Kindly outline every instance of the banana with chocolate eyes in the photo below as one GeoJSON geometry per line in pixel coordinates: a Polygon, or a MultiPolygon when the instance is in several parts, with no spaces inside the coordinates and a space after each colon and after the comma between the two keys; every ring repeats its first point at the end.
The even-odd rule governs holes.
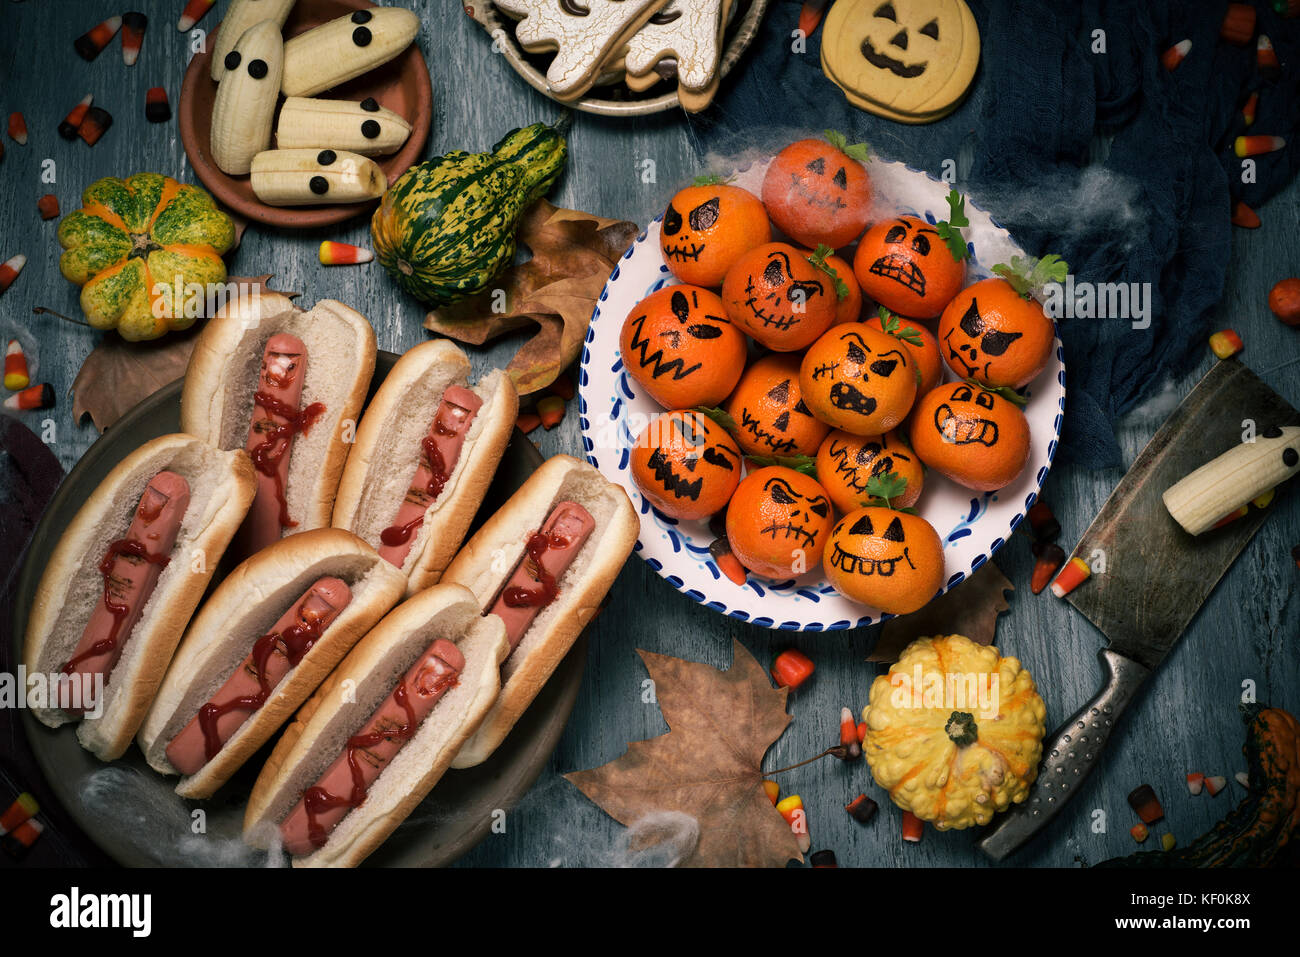
{"type": "Polygon", "coordinates": [[[220,82],[226,74],[225,58],[234,49],[236,42],[247,29],[264,20],[272,20],[279,28],[283,26],[296,0],[232,0],[218,31],[211,63],[211,77],[216,82],[220,82]]]}
{"type": "Polygon", "coordinates": [[[227,72],[218,87],[211,122],[211,154],[216,165],[228,175],[241,175],[250,172],[254,156],[270,145],[274,115],[277,102],[284,60],[284,46],[278,25],[271,19],[256,24],[243,33],[223,61],[227,72]]]}
{"type": "Polygon", "coordinates": [[[362,202],[381,196],[387,187],[387,180],[383,172],[374,161],[355,153],[325,149],[279,149],[259,152],[251,163],[251,187],[260,201],[273,206],[299,206],[362,202]]]}
{"type": "Polygon", "coordinates": [[[353,12],[294,37],[285,44],[285,63],[281,87],[286,98],[312,96],[376,68],[397,56],[413,41],[419,30],[419,18],[410,10],[378,7],[353,12]]]}
{"type": "Polygon", "coordinates": [[[288,97],[282,106],[276,128],[276,144],[279,149],[312,148],[335,148],[369,156],[390,154],[399,150],[410,134],[411,126],[401,115],[381,107],[372,97],[360,102],[300,97],[288,97]]]}

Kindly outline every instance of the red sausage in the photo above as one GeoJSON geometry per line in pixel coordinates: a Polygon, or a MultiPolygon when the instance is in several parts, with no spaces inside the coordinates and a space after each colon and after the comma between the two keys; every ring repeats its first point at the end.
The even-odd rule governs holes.
{"type": "Polygon", "coordinates": [[[459,386],[450,386],[445,392],[426,435],[422,440],[422,457],[405,498],[398,510],[392,524],[381,533],[380,556],[400,569],[411,548],[414,535],[423,523],[426,510],[440,495],[458,460],[469,428],[483,401],[469,389],[459,386]]]}
{"type": "Polygon", "coordinates": [[[516,567],[489,612],[503,618],[512,652],[540,610],[551,603],[558,593],[558,582],[570,565],[594,528],[594,520],[582,505],[565,501],[555,507],[540,531],[529,537],[526,547],[527,554],[516,567]]]}
{"type": "Polygon", "coordinates": [[[70,696],[71,689],[66,683],[60,689],[64,710],[79,717],[90,703],[86,695],[93,694],[93,675],[103,674],[107,680],[151,595],[163,568],[168,562],[190,500],[190,489],[185,479],[176,473],[163,470],[147,484],[125,537],[110,544],[98,567],[104,583],[102,600],[94,607],[79,643],[61,671],[81,686],[81,696],[70,696]],[[82,707],[71,707],[75,701],[82,707]]]}
{"type": "Polygon", "coordinates": [[[359,731],[348,740],[347,746],[312,787],[308,789],[280,827],[286,851],[295,856],[308,854],[324,845],[329,834],[348,813],[364,801],[370,787],[408,739],[413,736],[447,690],[455,686],[465,666],[464,656],[453,642],[438,638],[417,660],[359,731]]]}
{"type": "Polygon", "coordinates": [[[258,639],[253,648],[217,693],[198,712],[166,748],[168,759],[183,775],[195,774],[213,757],[253,712],[262,706],[288,671],[298,664],[351,600],[350,588],[340,578],[324,577],[315,582],[278,620],[271,631],[258,639]]]}
{"type": "Polygon", "coordinates": [[[299,410],[307,362],[306,348],[302,339],[280,332],[269,339],[265,348],[246,445],[256,470],[257,491],[243,527],[242,544],[244,551],[250,554],[278,540],[283,529],[298,525],[288,514],[285,487],[294,437],[305,432],[324,411],[324,405],[318,402],[299,410]]]}

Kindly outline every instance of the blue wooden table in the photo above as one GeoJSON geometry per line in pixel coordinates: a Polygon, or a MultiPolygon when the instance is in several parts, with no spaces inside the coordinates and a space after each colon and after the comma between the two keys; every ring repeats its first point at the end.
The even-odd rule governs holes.
{"type": "MultiPolygon", "coordinates": [[[[80,191],[95,178],[147,170],[192,179],[175,124],[146,124],[143,98],[148,87],[165,86],[175,107],[191,39],[175,30],[180,0],[136,0],[151,22],[139,64],[124,69],[117,42],[92,63],[73,54],[72,38],[122,8],[116,0],[59,1],[0,4],[0,115],[22,109],[32,130],[28,147],[8,142],[0,173],[0,260],[22,252],[30,259],[18,283],[0,300],[0,337],[25,327],[38,343],[39,380],[51,382],[58,396],[52,448],[69,469],[97,436],[89,422],[73,422],[67,390],[99,334],[30,312],[35,304],[76,315],[77,291],[58,274],[57,222],[38,218],[36,199],[54,192],[65,213],[77,207],[80,191]],[[57,121],[87,92],[116,118],[113,127],[94,149],[55,136],[57,121]]],[[[1238,704],[1246,686],[1262,701],[1300,710],[1300,575],[1289,551],[1300,539],[1300,501],[1292,488],[1272,506],[1275,513],[1219,585],[1125,721],[1102,767],[1049,832],[1014,862],[1061,867],[1100,861],[1133,850],[1126,794],[1139,783],[1151,783],[1163,799],[1169,827],[1184,844],[1216,822],[1244,793],[1234,781],[1219,798],[1189,797],[1182,781],[1189,770],[1231,777],[1244,766],[1238,704]]],[[[465,865],[573,866],[620,863],[621,828],[559,776],[617,758],[626,744],[667,730],[657,706],[642,699],[645,674],[637,648],[728,667],[735,635],[765,664],[784,647],[797,646],[817,661],[817,675],[791,698],[792,725],[766,758],[768,768],[793,764],[835,742],[841,705],[860,711],[877,668],[865,661],[878,629],[802,637],[741,625],[692,604],[635,557],[623,571],[590,634],[590,653],[577,707],[550,765],[525,800],[507,813],[505,832],[492,835],[460,862],[465,865]]],[[[551,200],[561,205],[646,224],[701,167],[687,119],[680,112],[622,121],[578,114],[570,132],[571,160],[551,200]],[[642,177],[644,159],[654,160],[654,183],[642,177]]],[[[523,84],[454,0],[401,0],[421,13],[425,26],[420,39],[434,82],[434,121],[426,153],[487,148],[509,128],[558,118],[560,109],[523,84]]],[[[824,760],[781,776],[784,791],[804,797],[814,848],[832,848],[846,866],[984,865],[968,834],[928,831],[920,845],[901,842],[898,813],[871,780],[865,765],[824,760]],[[850,820],[842,805],[863,790],[882,804],[882,813],[865,828],[850,820]]],[[[1265,228],[1235,231],[1226,291],[1214,324],[1236,328],[1246,342],[1245,360],[1290,402],[1300,405],[1298,330],[1284,327],[1267,311],[1266,294],[1276,280],[1300,272],[1300,186],[1294,183],[1260,211],[1265,228]]],[[[273,272],[275,288],[303,292],[302,303],[337,297],[372,318],[381,348],[401,352],[426,338],[421,305],[401,293],[377,266],[328,270],[316,261],[316,247],[323,238],[369,244],[365,218],[334,228],[293,233],[252,226],[228,266],[236,276],[273,272]]],[[[999,625],[997,645],[1029,666],[1044,697],[1051,727],[1092,695],[1098,679],[1094,653],[1104,640],[1082,616],[1049,595],[1031,596],[1029,540],[1017,535],[995,559],[1018,589],[999,625]]],[[[1056,508],[1066,549],[1079,537],[1123,472],[1086,470],[1056,465],[1042,494],[1056,508]]],[[[1207,348],[1201,365],[1167,387],[1161,400],[1127,418],[1119,430],[1126,461],[1131,461],[1175,403],[1214,360],[1207,348]]],[[[580,451],[576,408],[557,429],[533,435],[543,454],[580,451]]],[[[478,370],[505,363],[519,341],[515,339],[473,353],[478,370]]],[[[924,168],[924,157],[907,154],[908,127],[899,127],[895,157],[924,168]]],[[[774,150],[805,131],[779,129],[765,141],[774,150]]],[[[224,2],[198,26],[214,27],[224,2]]]]}

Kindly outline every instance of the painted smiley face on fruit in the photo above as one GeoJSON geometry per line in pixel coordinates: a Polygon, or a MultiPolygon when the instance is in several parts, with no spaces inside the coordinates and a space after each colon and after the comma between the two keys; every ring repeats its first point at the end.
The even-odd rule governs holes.
{"type": "Polygon", "coordinates": [[[831,503],[823,488],[811,476],[780,466],[769,466],[750,473],[735,491],[727,510],[726,531],[732,551],[744,567],[757,574],[774,579],[788,578],[812,570],[819,564],[831,523],[831,503]]]}
{"type": "Polygon", "coordinates": [[[682,284],[661,289],[636,305],[626,318],[620,336],[620,352],[628,372],[660,406],[670,409],[717,405],[733,391],[743,371],[747,348],[744,334],[727,319],[721,298],[701,287],[682,284]]]}
{"type": "Polygon", "coordinates": [[[747,454],[763,456],[784,456],[813,455],[830,427],[814,416],[804,401],[800,384],[800,359],[797,355],[771,354],[754,362],[744,373],[724,408],[736,423],[735,439],[747,454]]]}
{"type": "Polygon", "coordinates": [[[888,309],[904,316],[923,319],[937,317],[961,288],[965,277],[965,259],[955,258],[936,227],[925,220],[910,215],[880,222],[867,232],[858,245],[854,260],[854,270],[863,292],[888,309]]]}
{"type": "Polygon", "coordinates": [[[989,278],[976,283],[958,293],[944,311],[938,326],[944,360],[957,376],[964,379],[971,378],[986,385],[1020,388],[1032,381],[1048,365],[1055,336],[1053,324],[1037,301],[1020,294],[1003,278],[989,278]]]}
{"type": "Polygon", "coordinates": [[[823,422],[856,435],[880,435],[898,425],[906,416],[916,396],[919,370],[907,346],[897,339],[863,324],[856,323],[833,327],[805,352],[800,369],[800,385],[807,407],[823,422]]]}
{"type": "Polygon", "coordinates": [[[639,436],[632,450],[630,468],[634,483],[648,501],[663,514],[682,520],[704,519],[725,508],[741,479],[742,454],[727,432],[703,414],[681,410],[655,418],[639,436]]]}
{"type": "Polygon", "coordinates": [[[775,351],[787,352],[805,348],[834,322],[839,302],[832,276],[820,269],[795,247],[784,243],[771,243],[760,246],[741,255],[728,271],[721,291],[729,319],[758,342],[775,351]]]}
{"type": "Polygon", "coordinates": [[[873,480],[893,473],[906,483],[904,493],[889,501],[894,508],[910,507],[917,501],[923,489],[924,473],[920,460],[896,432],[891,432],[881,436],[855,436],[837,429],[829,434],[818,449],[816,464],[818,479],[830,496],[838,511],[845,513],[872,503],[877,494],[869,488],[873,480]]]}
{"type": "Polygon", "coordinates": [[[660,235],[661,252],[670,271],[684,282],[709,287],[718,287],[731,265],[744,253],[771,240],[771,230],[767,215],[759,199],[744,189],[722,183],[690,186],[678,192],[671,200],[664,214],[660,235]]]}
{"type": "Polygon", "coordinates": [[[933,390],[917,402],[915,413],[911,420],[912,447],[925,464],[963,486],[980,491],[993,491],[1004,487],[1019,475],[1029,456],[1029,426],[1024,414],[1015,404],[998,394],[967,383],[950,383],[933,390]]]}
{"type": "Polygon", "coordinates": [[[870,181],[863,163],[869,158],[864,144],[848,144],[844,135],[827,130],[827,139],[800,140],[784,148],[767,167],[762,188],[762,200],[774,223],[797,242],[814,248],[822,243],[836,250],[847,245],[863,233],[869,220],[872,192],[870,181]]]}
{"type": "Polygon", "coordinates": [[[824,558],[826,578],[839,593],[892,614],[904,614],[918,609],[928,602],[944,583],[944,564],[942,543],[932,526],[921,517],[882,507],[865,507],[849,512],[835,526],[827,542],[824,558]]]}

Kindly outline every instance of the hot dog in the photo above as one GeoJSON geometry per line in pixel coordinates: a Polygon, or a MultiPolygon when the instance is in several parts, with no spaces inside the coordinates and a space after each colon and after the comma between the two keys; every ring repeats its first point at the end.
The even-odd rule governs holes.
{"type": "Polygon", "coordinates": [[[356,533],[408,577],[408,596],[436,583],[463,540],[513,432],[519,401],[511,379],[501,370],[492,371],[475,384],[469,384],[470,364],[464,352],[448,340],[433,340],[414,347],[398,360],[373,398],[359,427],[338,490],[332,524],[356,533]]]}
{"type": "Polygon", "coordinates": [[[501,743],[594,614],[635,544],[639,523],[627,495],[592,467],[562,454],[546,461],[469,541],[444,572],[443,581],[465,585],[476,595],[485,616],[502,620],[512,650],[502,669],[502,690],[491,712],[453,761],[452,767],[471,767],[485,760],[501,743]]]}
{"type": "Polygon", "coordinates": [[[245,817],[245,839],[259,847],[283,846],[297,866],[353,866],[381,844],[439,780],[464,742],[473,734],[495,702],[500,688],[500,665],[510,651],[501,619],[483,615],[475,596],[463,587],[442,583],[420,592],[393,610],[361,640],[299,712],[280,739],[253,787],[245,817]]]}
{"type": "Polygon", "coordinates": [[[196,340],[182,390],[181,428],[223,449],[245,448],[253,458],[258,477],[258,497],[239,540],[241,554],[250,554],[285,536],[329,525],[338,484],[375,365],[376,349],[373,329],[363,316],[340,303],[324,299],[305,313],[280,294],[271,293],[231,301],[209,320],[196,340]]]}
{"type": "Polygon", "coordinates": [[[139,742],[148,763],[163,774],[181,774],[176,793],[193,798],[209,797],[276,731],[356,642],[400,598],[406,582],[402,575],[366,544],[343,530],[326,528],[300,533],[273,543],[244,561],[218,586],[191,623],[140,731],[139,742]]]}
{"type": "Polygon", "coordinates": [[[186,625],[253,499],[255,482],[252,463],[242,450],[223,452],[191,436],[176,433],[151,440],[126,457],[106,477],[68,525],[43,574],[34,599],[22,652],[27,672],[64,676],[48,706],[32,708],[37,719],[53,727],[80,719],[77,731],[81,744],[106,761],[122,755],[137,732],[186,625]],[[92,691],[102,681],[103,699],[92,703],[83,692],[92,691]]]}

